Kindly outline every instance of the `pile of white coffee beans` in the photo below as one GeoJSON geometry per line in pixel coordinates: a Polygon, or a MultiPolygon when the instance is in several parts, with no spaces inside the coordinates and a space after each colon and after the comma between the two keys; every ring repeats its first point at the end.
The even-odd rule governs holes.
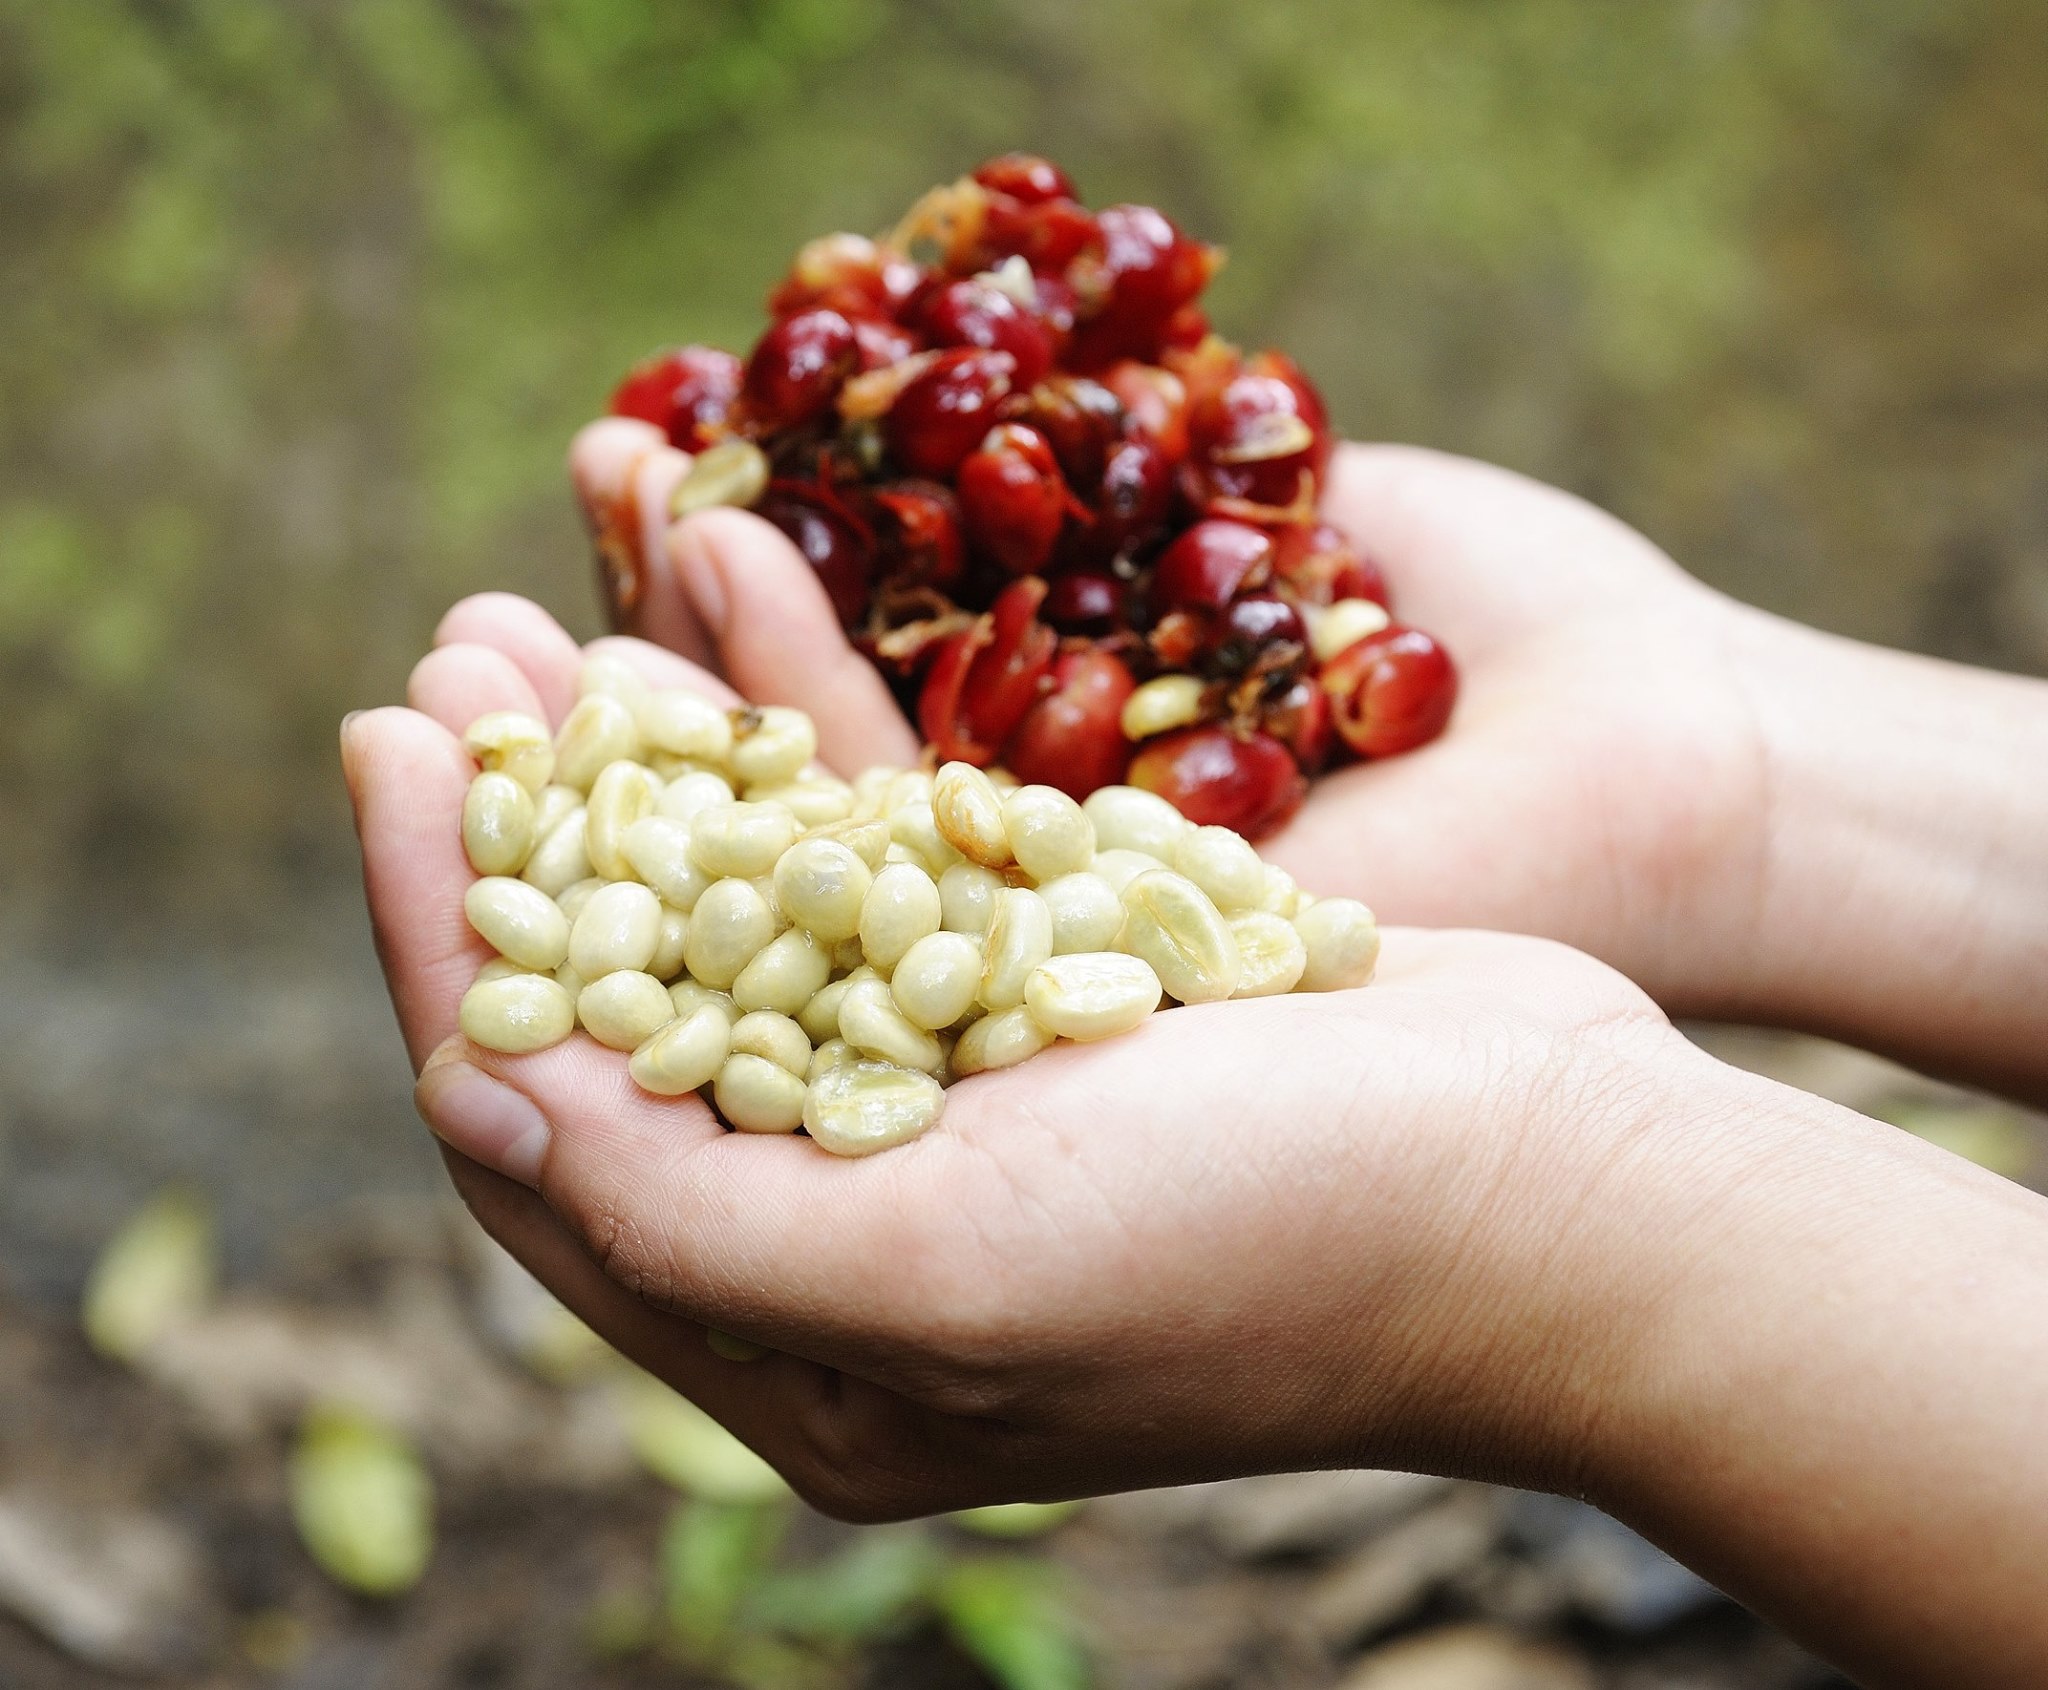
{"type": "Polygon", "coordinates": [[[1231,830],[1193,826],[1161,797],[1128,786],[1103,787],[1084,802],[958,762],[931,772],[873,768],[849,784],[818,769],[813,722],[787,707],[722,709],[687,691],[654,689],[620,659],[593,657],[559,732],[519,712],[494,712],[471,724],[464,742],[481,767],[462,807],[463,846],[479,877],[465,895],[469,922],[497,951],[461,1000],[460,1028],[476,1044],[509,1054],[542,1050],[582,1030],[622,1054],[637,1085],[660,1096],[702,1092],[734,1129],[771,1134],[804,1130],[827,1151],[858,1156],[914,1139],[939,1119],[947,1084],[1018,1063],[1062,1040],[1091,1041],[1131,1031],[1162,1006],[1361,986],[1371,978],[1380,942],[1373,914],[1354,899],[1311,897],[1231,830]]]}

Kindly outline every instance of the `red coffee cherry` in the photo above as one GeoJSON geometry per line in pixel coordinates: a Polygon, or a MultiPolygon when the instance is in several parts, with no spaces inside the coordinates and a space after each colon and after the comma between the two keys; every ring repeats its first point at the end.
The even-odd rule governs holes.
{"type": "Polygon", "coordinates": [[[930,345],[940,347],[978,347],[1009,353],[1014,361],[1012,380],[1019,389],[1032,386],[1049,372],[1053,358],[1053,338],[1045,324],[1007,293],[978,277],[951,282],[928,297],[917,310],[917,324],[930,345]]]}
{"type": "Polygon", "coordinates": [[[694,453],[724,436],[731,408],[741,389],[744,369],[739,359],[726,351],[697,345],[666,350],[634,366],[612,395],[610,413],[637,418],[664,429],[673,445],[694,453]]]}
{"type": "Polygon", "coordinates": [[[1348,646],[1323,666],[1319,680],[1331,703],[1337,729],[1360,757],[1384,757],[1413,749],[1438,735],[1448,722],[1457,694],[1457,672],[1448,654],[1436,640],[1420,630],[1393,624],[1348,646]]]}
{"type": "Polygon", "coordinates": [[[1052,689],[1034,704],[1003,746],[1002,762],[1022,782],[1054,786],[1080,799],[1099,786],[1121,782],[1131,747],[1121,730],[1121,710],[1137,684],[1125,664],[1109,651],[1083,648],[1061,655],[1052,669],[1052,689]]]}
{"type": "Polygon", "coordinates": [[[974,179],[986,187],[1001,192],[1026,205],[1038,204],[1057,199],[1074,199],[1075,195],[1073,184],[1064,171],[1050,161],[1038,156],[1019,152],[1011,152],[985,162],[974,171],[974,179]]]}
{"type": "Polygon", "coordinates": [[[860,367],[861,357],[853,325],[841,313],[828,309],[806,310],[773,325],[759,340],[745,370],[744,397],[751,419],[762,429],[783,430],[811,421],[828,408],[843,382],[860,367]]]}
{"type": "Polygon", "coordinates": [[[843,625],[855,628],[865,617],[874,570],[873,543],[842,510],[833,508],[814,491],[799,483],[773,482],[756,508],[759,514],[787,536],[813,567],[843,625]]]}
{"type": "Polygon", "coordinates": [[[939,354],[931,366],[902,389],[886,416],[884,432],[892,455],[910,474],[947,480],[988,432],[999,404],[1010,393],[1015,362],[1008,353],[959,348],[939,354]]]}
{"type": "Polygon", "coordinates": [[[1151,603],[1156,613],[1189,609],[1220,611],[1241,591],[1262,586],[1271,575],[1274,551],[1271,535],[1248,524],[1221,518],[1199,522],[1175,539],[1158,558],[1151,588],[1151,603]]]}
{"type": "Polygon", "coordinates": [[[1131,761],[1127,781],[1165,797],[1197,825],[1221,825],[1252,837],[1270,832],[1292,817],[1305,796],[1306,780],[1286,746],[1265,732],[1242,733],[1220,724],[1183,729],[1148,742],[1131,761]]]}
{"type": "Polygon", "coordinates": [[[1043,570],[1057,545],[1071,499],[1047,441],[1036,430],[1020,424],[1002,424],[988,432],[981,445],[961,463],[956,481],[967,532],[977,548],[1012,575],[1025,575],[1043,570]]]}

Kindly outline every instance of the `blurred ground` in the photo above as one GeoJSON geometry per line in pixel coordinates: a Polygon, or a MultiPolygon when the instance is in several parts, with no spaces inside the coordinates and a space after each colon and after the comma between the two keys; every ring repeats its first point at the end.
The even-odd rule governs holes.
{"type": "MultiPolygon", "coordinates": [[[[514,0],[0,0],[0,1136],[0,1569],[21,1540],[20,1484],[151,1511],[194,1556],[202,1627],[171,1650],[174,1683],[307,1686],[678,1682],[652,1662],[590,1667],[576,1635],[585,1596],[644,1573],[665,1505],[629,1468],[545,1480],[515,1470],[444,1472],[444,1546],[426,1585],[395,1612],[335,1596],[297,1550],[282,1511],[278,1427],[222,1437],[169,1396],[87,1356],[70,1319],[88,1265],[122,1215],[174,1178],[203,1188],[221,1216],[236,1293],[391,1325],[394,1275],[459,1333],[473,1326],[357,902],[332,732],[345,708],[392,697],[444,604],[484,585],[528,590],[586,634],[597,612],[559,464],[563,443],[629,358],[668,339],[746,344],[767,281],[799,240],[829,226],[878,227],[925,185],[1013,144],[1060,156],[1094,200],[1153,199],[1233,253],[1216,295],[1225,331],[1296,351],[1349,431],[1478,452],[1596,497],[1729,591],[1840,631],[2016,669],[2048,672],[2048,47],[2033,0],[1870,0],[1851,8],[1714,0],[1261,6],[1187,0],[1080,9],[1031,0],[524,5],[514,0]]],[[[1477,1493],[1404,1493],[1404,1517],[1369,1484],[1272,1482],[1190,1500],[1100,1505],[1049,1540],[1083,1578],[1115,1683],[1329,1684],[1378,1636],[1464,1619],[1543,1631],[1588,1666],[1505,1659],[1484,1637],[1390,1666],[1372,1685],[1788,1685],[1822,1682],[1741,1615],[1717,1604],[1635,1637],[1571,1583],[1606,1552],[1530,1505],[1477,1493]],[[1328,1509],[1338,1523],[1247,1539],[1234,1510],[1328,1509]],[[1317,1631],[1346,1576],[1389,1612],[1317,1631]]],[[[1874,1110],[1949,1098],[1825,1046],[1716,1033],[1723,1052],[1874,1110]]],[[[0,1617],[0,1686],[107,1681],[0,1617]]],[[[1950,1110],[1932,1128],[2040,1178],[2038,1141],[1997,1118],[1950,1110]]],[[[876,1682],[975,1683],[972,1669],[929,1638],[872,1667],[876,1682]]],[[[537,1388],[484,1350],[477,1377],[521,1401],[537,1388]]]]}

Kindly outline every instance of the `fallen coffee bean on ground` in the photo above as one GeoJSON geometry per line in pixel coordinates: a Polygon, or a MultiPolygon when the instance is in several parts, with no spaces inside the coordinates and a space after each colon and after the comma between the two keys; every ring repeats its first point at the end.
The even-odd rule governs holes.
{"type": "Polygon", "coordinates": [[[941,1117],[945,1086],[976,1073],[1013,1066],[1057,1043],[1123,1036],[1164,1006],[1365,985],[1380,945],[1372,912],[1351,898],[1316,899],[1229,829],[1194,825],[1157,794],[1113,784],[1079,802],[1055,788],[952,760],[933,772],[872,767],[849,784],[817,769],[811,720],[788,708],[722,710],[687,692],[654,689],[617,660],[592,659],[559,732],[518,713],[493,713],[471,725],[464,742],[480,765],[462,809],[463,846],[478,877],[464,895],[469,923],[496,950],[461,1000],[460,1028],[477,1045],[515,1055],[547,1049],[581,1030],[622,1055],[635,1083],[656,1096],[700,1093],[738,1131],[807,1134],[832,1153],[861,1156],[915,1139],[941,1117]]]}

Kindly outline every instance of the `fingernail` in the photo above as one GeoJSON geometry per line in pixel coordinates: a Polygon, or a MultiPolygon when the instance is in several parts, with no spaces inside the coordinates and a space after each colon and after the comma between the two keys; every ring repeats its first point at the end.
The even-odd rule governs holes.
{"type": "Polygon", "coordinates": [[[353,790],[354,785],[353,752],[351,741],[351,729],[356,720],[366,712],[357,708],[346,713],[340,723],[338,733],[340,759],[345,783],[353,790]]]}
{"type": "Polygon", "coordinates": [[[724,582],[715,557],[692,521],[687,520],[671,531],[668,544],[671,561],[700,620],[714,637],[722,633],[727,617],[727,602],[724,582]]]}
{"type": "Polygon", "coordinates": [[[416,1106],[433,1132],[448,1146],[469,1159],[528,1186],[537,1186],[551,1131],[545,1117],[528,1098],[464,1061],[431,1062],[421,1073],[415,1089],[416,1106]]]}

